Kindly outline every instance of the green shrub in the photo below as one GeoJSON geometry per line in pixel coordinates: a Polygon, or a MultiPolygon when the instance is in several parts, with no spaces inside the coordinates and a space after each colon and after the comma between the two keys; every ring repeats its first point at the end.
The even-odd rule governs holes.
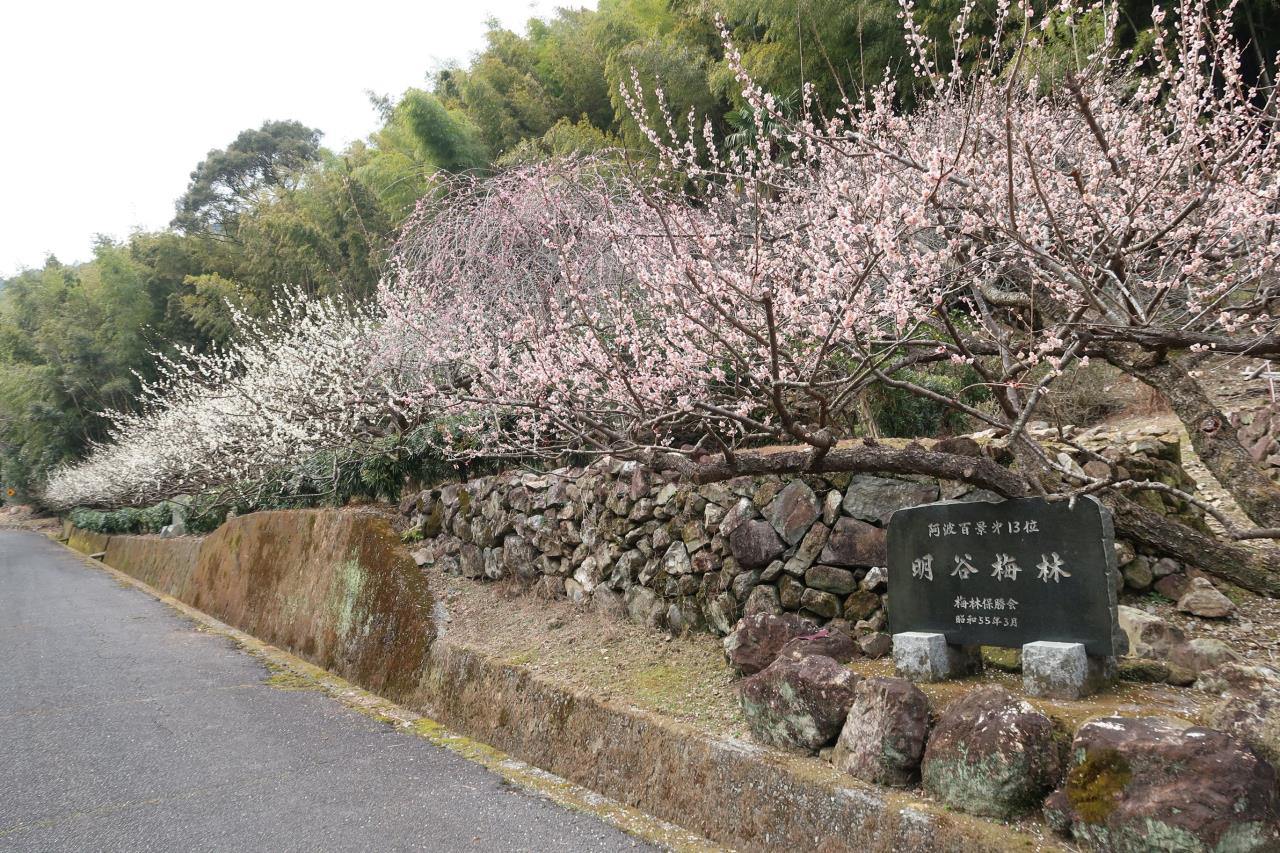
{"type": "MultiPolygon", "coordinates": [[[[940,403],[907,391],[877,385],[869,396],[868,405],[880,435],[888,437],[920,437],[962,433],[973,427],[970,417],[940,403]]],[[[944,365],[925,370],[902,371],[896,377],[977,408],[992,397],[990,392],[974,369],[966,365],[944,365]]]]}
{"type": "Polygon", "coordinates": [[[68,516],[75,526],[87,531],[110,534],[158,533],[165,526],[171,523],[173,503],[166,501],[147,508],[125,508],[109,511],[78,508],[71,511],[68,516]]]}
{"type": "Polygon", "coordinates": [[[1136,400],[1134,384],[1115,368],[1105,362],[1092,361],[1089,365],[1070,368],[1051,383],[1040,410],[1041,418],[1055,424],[1085,426],[1096,423],[1119,412],[1136,400]]]}

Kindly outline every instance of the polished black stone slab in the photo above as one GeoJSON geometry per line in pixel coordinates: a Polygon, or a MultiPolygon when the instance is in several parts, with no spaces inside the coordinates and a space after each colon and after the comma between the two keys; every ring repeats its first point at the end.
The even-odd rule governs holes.
{"type": "Polygon", "coordinates": [[[891,631],[941,632],[951,644],[1015,647],[1034,641],[1082,642],[1090,656],[1111,657],[1119,653],[1115,593],[1110,576],[1115,560],[1110,512],[1092,497],[1081,497],[1071,505],[1067,501],[1032,498],[992,502],[942,502],[914,507],[894,512],[888,527],[888,614],[891,631]]]}

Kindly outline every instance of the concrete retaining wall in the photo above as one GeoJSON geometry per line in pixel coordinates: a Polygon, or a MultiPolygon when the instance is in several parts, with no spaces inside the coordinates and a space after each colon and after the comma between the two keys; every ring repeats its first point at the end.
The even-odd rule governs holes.
{"type": "Polygon", "coordinates": [[[571,691],[444,638],[432,645],[428,671],[413,704],[456,730],[616,800],[740,850],[810,850],[873,853],[1048,850],[1062,849],[1053,838],[1038,838],[1003,826],[951,812],[907,795],[863,784],[823,763],[744,742],[715,739],[673,721],[633,708],[620,708],[571,691]]]}
{"type": "Polygon", "coordinates": [[[401,549],[389,523],[374,514],[331,510],[256,513],[231,520],[207,537],[103,536],[72,529],[68,544],[85,553],[106,553],[105,563],[260,639],[286,649],[357,684],[399,702],[417,686],[434,633],[432,602],[425,577],[401,549]]]}

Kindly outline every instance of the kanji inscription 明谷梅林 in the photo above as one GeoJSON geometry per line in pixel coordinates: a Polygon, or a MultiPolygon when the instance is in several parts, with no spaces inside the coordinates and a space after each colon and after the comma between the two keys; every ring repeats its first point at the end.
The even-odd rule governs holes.
{"type": "Polygon", "coordinates": [[[951,644],[1017,647],[1032,641],[1082,642],[1091,656],[1110,657],[1116,653],[1115,598],[1110,576],[1114,561],[1113,535],[1109,514],[1094,498],[1082,497],[1072,503],[1034,498],[989,502],[952,502],[931,504],[900,510],[891,517],[888,533],[889,573],[888,613],[892,632],[919,631],[944,633],[951,644]]]}

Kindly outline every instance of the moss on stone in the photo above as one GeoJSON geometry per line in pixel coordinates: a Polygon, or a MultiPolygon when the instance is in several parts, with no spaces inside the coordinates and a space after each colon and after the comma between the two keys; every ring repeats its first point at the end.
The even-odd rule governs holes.
{"type": "MultiPolygon", "coordinates": [[[[261,683],[264,685],[276,689],[290,691],[324,691],[323,686],[314,678],[277,663],[270,659],[260,658],[272,674],[261,683]]],[[[243,651],[260,656],[258,650],[250,648],[241,643],[240,647],[243,651]]]]}
{"type": "Polygon", "coordinates": [[[981,651],[982,659],[985,665],[1004,672],[1017,673],[1021,672],[1022,664],[1020,649],[1007,648],[991,646],[982,646],[981,651]]]}
{"type": "Polygon", "coordinates": [[[951,759],[932,759],[925,762],[923,769],[923,782],[925,790],[957,810],[973,815],[1006,819],[1018,816],[1036,806],[1040,802],[1041,790],[1026,790],[1025,781],[1029,775],[1025,770],[1026,756],[985,755],[973,760],[963,747],[957,756],[951,759]]]}
{"type": "Polygon", "coordinates": [[[1066,795],[1080,821],[1091,824],[1104,824],[1116,807],[1121,793],[1132,779],[1132,770],[1125,758],[1117,750],[1109,749],[1088,754],[1069,772],[1066,788],[1066,795]]]}
{"type": "Polygon", "coordinates": [[[275,673],[262,682],[266,686],[281,690],[292,691],[318,691],[323,689],[313,680],[289,671],[283,670],[275,673]]]}
{"type": "Polygon", "coordinates": [[[1118,676],[1120,680],[1142,683],[1162,683],[1168,680],[1170,673],[1170,667],[1165,663],[1154,660],[1139,658],[1128,658],[1119,660],[1118,669],[1118,676]]]}

